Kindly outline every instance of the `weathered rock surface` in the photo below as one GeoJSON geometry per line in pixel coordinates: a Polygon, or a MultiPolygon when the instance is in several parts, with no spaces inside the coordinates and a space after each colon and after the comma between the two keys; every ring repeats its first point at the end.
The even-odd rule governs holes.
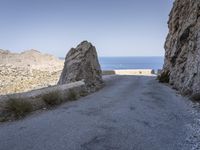
{"type": "Polygon", "coordinates": [[[0,95],[8,94],[13,93],[23,92],[43,87],[46,87],[50,85],[56,85],[60,76],[64,63],[64,62],[52,56],[47,54],[43,54],[38,51],[34,50],[31,50],[20,53],[12,53],[8,51],[2,50],[0,50],[0,95]]]}
{"type": "Polygon", "coordinates": [[[92,44],[86,41],[81,42],[76,48],[71,48],[71,49],[66,56],[65,61],[64,68],[63,70],[60,78],[58,84],[63,84],[78,81],[83,79],[89,91],[94,91],[101,87],[103,83],[102,77],[102,73],[100,65],[98,59],[96,49],[92,44]]]}
{"type": "Polygon", "coordinates": [[[200,0],[175,0],[173,8],[170,14],[170,18],[168,23],[169,29],[169,33],[166,40],[165,47],[165,61],[163,69],[164,72],[169,72],[169,83],[184,94],[191,95],[200,92],[200,0]]]}

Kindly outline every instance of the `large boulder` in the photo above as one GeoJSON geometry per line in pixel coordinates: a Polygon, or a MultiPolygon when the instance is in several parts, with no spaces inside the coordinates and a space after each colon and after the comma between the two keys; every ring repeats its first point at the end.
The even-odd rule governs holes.
{"type": "Polygon", "coordinates": [[[71,49],[66,56],[65,61],[64,68],[60,77],[58,84],[64,84],[77,81],[84,80],[85,83],[89,91],[95,91],[100,88],[101,88],[103,84],[101,67],[100,66],[97,55],[96,48],[90,43],[86,41],[82,41],[76,48],[71,48],[71,49]]]}
{"type": "Polygon", "coordinates": [[[200,0],[175,0],[173,8],[170,14],[170,18],[168,23],[169,25],[169,33],[166,40],[165,47],[165,62],[163,70],[163,75],[168,73],[169,79],[169,83],[184,94],[189,95],[194,94],[200,92],[200,0]]]}

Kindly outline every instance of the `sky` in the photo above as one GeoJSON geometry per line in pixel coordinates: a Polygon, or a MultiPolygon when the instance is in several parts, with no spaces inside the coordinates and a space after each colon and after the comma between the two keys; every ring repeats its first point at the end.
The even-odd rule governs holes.
{"type": "Polygon", "coordinates": [[[45,53],[49,53],[59,57],[64,57],[71,47],[76,47],[81,41],[86,40],[92,43],[96,48],[99,56],[164,56],[164,44],[168,31],[168,27],[167,22],[169,17],[168,16],[172,7],[173,0],[0,0],[0,49],[9,50],[13,52],[21,52],[30,49],[35,49],[45,53]]]}

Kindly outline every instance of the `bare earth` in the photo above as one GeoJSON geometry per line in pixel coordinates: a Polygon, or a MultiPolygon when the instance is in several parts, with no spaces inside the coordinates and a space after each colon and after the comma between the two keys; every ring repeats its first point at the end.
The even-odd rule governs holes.
{"type": "Polygon", "coordinates": [[[48,54],[44,54],[36,50],[30,50],[19,53],[14,53],[0,49],[0,95],[4,95],[13,93],[17,93],[24,92],[44,87],[48,87],[48,86],[57,84],[59,78],[64,64],[64,62],[53,56],[48,54]]]}
{"type": "Polygon", "coordinates": [[[166,86],[157,82],[153,76],[115,76],[106,80],[106,85],[102,90],[73,102],[65,104],[55,109],[40,113],[36,113],[22,120],[15,122],[0,124],[0,149],[3,150],[85,150],[196,150],[200,149],[200,106],[179,95],[173,90],[166,86]]]}

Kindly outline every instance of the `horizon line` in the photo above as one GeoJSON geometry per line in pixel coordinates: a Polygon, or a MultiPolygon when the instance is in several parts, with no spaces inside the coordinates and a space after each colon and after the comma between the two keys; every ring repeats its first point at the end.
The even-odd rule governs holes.
{"type": "MultiPolygon", "coordinates": [[[[145,56],[137,55],[139,56],[97,56],[100,57],[166,57],[162,55],[157,55],[145,56]]],[[[57,58],[66,58],[64,57],[60,57],[60,56],[57,58]]]]}

